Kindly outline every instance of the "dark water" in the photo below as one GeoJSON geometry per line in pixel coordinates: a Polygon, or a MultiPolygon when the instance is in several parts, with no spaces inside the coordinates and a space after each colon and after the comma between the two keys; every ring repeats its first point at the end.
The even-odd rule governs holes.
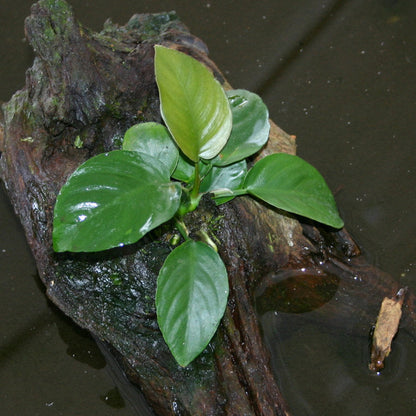
{"type": "MultiPolygon", "coordinates": [[[[345,1],[304,0],[214,1],[79,0],[71,2],[79,19],[98,31],[107,17],[123,25],[133,13],[176,10],[185,24],[208,44],[212,57],[235,88],[245,88],[260,93],[268,105],[274,122],[298,138],[298,153],[321,171],[334,191],[347,228],[363,248],[370,261],[390,273],[402,283],[416,290],[416,260],[414,238],[416,231],[416,116],[416,4],[413,0],[345,1]]],[[[113,377],[97,345],[49,304],[37,279],[35,266],[21,230],[5,195],[0,193],[0,415],[80,415],[144,415],[143,411],[132,408],[124,381],[113,377]]],[[[294,415],[348,415],[367,416],[408,415],[416,413],[416,347],[413,340],[403,332],[399,333],[384,373],[377,378],[367,372],[367,340],[325,331],[312,324],[299,325],[292,315],[269,312],[263,318],[267,340],[272,347],[273,364],[294,415]]],[[[30,66],[33,58],[27,44],[23,40],[23,18],[29,14],[31,1],[19,0],[12,2],[0,0],[0,100],[7,101],[13,92],[23,86],[25,69],[30,66]]]]}

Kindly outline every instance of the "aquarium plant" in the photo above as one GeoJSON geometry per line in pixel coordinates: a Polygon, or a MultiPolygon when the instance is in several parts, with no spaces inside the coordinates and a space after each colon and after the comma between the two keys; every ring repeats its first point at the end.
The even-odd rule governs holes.
{"type": "Polygon", "coordinates": [[[155,73],[160,99],[160,109],[164,124],[149,122],[134,125],[126,131],[121,149],[94,156],[77,168],[59,192],[54,210],[53,231],[53,249],[58,252],[96,252],[135,243],[149,232],[170,221],[178,230],[179,241],[172,242],[171,250],[159,272],[155,297],[158,324],[168,347],[179,365],[186,366],[203,351],[215,333],[225,311],[229,290],[227,271],[213,240],[204,232],[197,241],[190,237],[185,221],[186,215],[197,208],[203,194],[209,194],[217,204],[226,203],[239,195],[249,195],[271,206],[338,228],[343,226],[332,194],[324,180],[316,169],[297,156],[281,153],[266,156],[249,168],[246,159],[260,151],[268,140],[270,127],[267,108],[259,96],[246,90],[234,90],[226,91],[203,64],[191,57],[176,50],[157,45],[155,49],[155,73]]]}

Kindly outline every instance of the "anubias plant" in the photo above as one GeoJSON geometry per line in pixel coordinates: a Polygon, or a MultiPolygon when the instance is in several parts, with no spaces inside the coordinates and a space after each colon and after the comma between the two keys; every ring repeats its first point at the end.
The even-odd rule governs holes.
{"type": "Polygon", "coordinates": [[[297,156],[281,153],[266,156],[248,170],[245,159],[260,150],[268,140],[269,132],[268,110],[258,95],[244,90],[225,91],[206,67],[186,54],[158,45],[155,49],[155,73],[160,96],[160,108],[165,125],[151,122],[134,125],[125,133],[122,150],[116,150],[93,157],[81,165],[70,177],[58,195],[54,213],[53,234],[54,251],[95,252],[136,242],[147,233],[169,220],[173,221],[184,241],[173,249],[164,262],[157,279],[156,306],[158,323],[163,336],[175,359],[182,366],[186,366],[203,351],[213,336],[225,311],[229,289],[226,269],[211,239],[196,241],[190,238],[184,220],[186,214],[196,209],[202,195],[209,193],[219,205],[239,195],[249,194],[275,207],[339,228],[343,226],[333,197],[323,178],[315,168],[297,156]]]}

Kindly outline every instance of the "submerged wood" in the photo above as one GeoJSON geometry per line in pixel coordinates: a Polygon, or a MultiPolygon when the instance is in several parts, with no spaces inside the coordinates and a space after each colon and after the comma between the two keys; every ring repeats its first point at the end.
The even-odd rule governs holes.
{"type": "MultiPolygon", "coordinates": [[[[288,415],[289,411],[277,387],[276,376],[271,370],[268,352],[262,339],[256,311],[263,313],[271,309],[282,310],[286,302],[276,291],[282,286],[312,282],[308,290],[308,318],[365,335],[375,321],[380,300],[397,292],[399,286],[391,277],[368,265],[345,230],[338,232],[293,217],[243,196],[218,208],[206,197],[199,211],[186,218],[189,228],[196,233],[201,227],[220,240],[220,252],[229,273],[230,295],[225,315],[215,336],[207,349],[189,367],[181,368],[175,363],[158,329],[154,301],[156,277],[163,260],[170,251],[169,239],[173,231],[168,224],[136,244],[95,254],[57,254],[53,252],[51,240],[53,208],[58,191],[77,166],[95,154],[119,148],[124,133],[129,126],[142,121],[160,121],[159,104],[153,69],[153,47],[155,43],[177,48],[204,62],[221,82],[226,83],[220,72],[208,58],[205,45],[191,34],[173,13],[134,15],[124,27],[107,22],[100,33],[93,33],[75,21],[71,8],[62,0],[41,0],[32,7],[32,14],[26,21],[26,36],[36,55],[33,65],[27,72],[26,85],[2,107],[2,125],[0,131],[0,173],[16,212],[22,223],[49,298],[78,324],[108,344],[132,382],[139,386],[156,415],[288,415]]],[[[295,153],[295,139],[273,125],[269,144],[258,157],[277,151],[295,153]]],[[[408,292],[402,323],[414,334],[414,296],[408,292]]]]}

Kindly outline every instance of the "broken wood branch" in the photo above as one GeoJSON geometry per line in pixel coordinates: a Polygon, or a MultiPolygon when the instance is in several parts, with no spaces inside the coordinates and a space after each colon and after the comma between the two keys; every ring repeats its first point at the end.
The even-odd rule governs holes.
{"type": "Polygon", "coordinates": [[[380,372],[384,367],[384,360],[387,358],[391,351],[392,342],[398,330],[400,321],[402,314],[402,307],[407,288],[401,288],[394,298],[384,298],[380,308],[380,310],[374,330],[371,354],[371,360],[369,366],[369,370],[380,372]]]}

